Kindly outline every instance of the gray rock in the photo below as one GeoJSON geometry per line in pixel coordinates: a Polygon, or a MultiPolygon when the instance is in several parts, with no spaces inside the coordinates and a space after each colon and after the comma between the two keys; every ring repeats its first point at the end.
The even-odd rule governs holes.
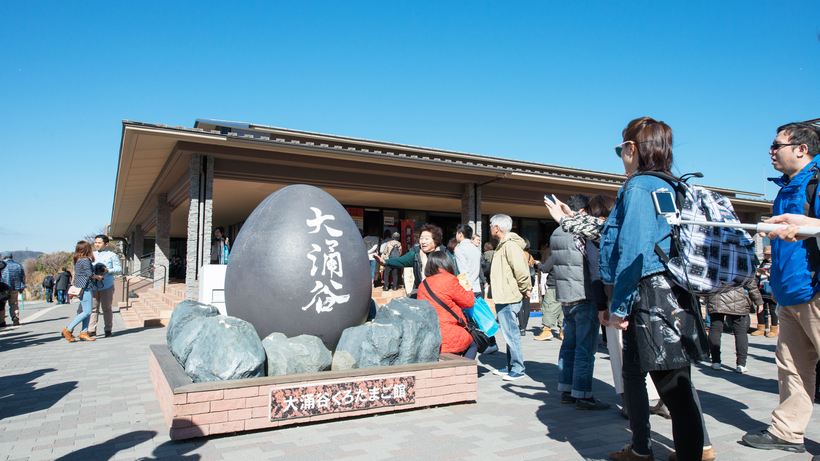
{"type": "Polygon", "coordinates": [[[166,339],[168,347],[172,349],[173,338],[180,332],[194,319],[205,317],[214,317],[219,315],[217,308],[211,305],[203,304],[198,302],[186,300],[178,304],[173,311],[166,330],[166,339]]]}
{"type": "Polygon", "coordinates": [[[441,335],[436,311],[427,301],[408,298],[396,298],[388,304],[379,308],[374,320],[361,326],[349,328],[344,331],[335,352],[344,351],[350,354],[360,368],[417,363],[433,362],[438,360],[441,343],[441,335]]]}
{"type": "Polygon", "coordinates": [[[264,376],[265,358],[265,351],[254,327],[248,322],[229,316],[203,318],[203,325],[185,363],[185,371],[194,382],[202,382],[260,377],[264,376]]]}
{"type": "Polygon", "coordinates": [[[176,334],[169,340],[168,347],[171,352],[180,364],[184,368],[191,351],[196,343],[202,338],[202,330],[205,326],[207,317],[191,317],[183,329],[178,329],[176,334]]]}
{"type": "Polygon", "coordinates": [[[357,369],[358,365],[353,357],[349,352],[345,351],[336,351],[333,355],[331,370],[334,371],[357,369]]]}
{"type": "Polygon", "coordinates": [[[272,333],[261,342],[267,356],[267,375],[271,376],[310,373],[329,370],[332,362],[332,355],[319,337],[308,335],[302,335],[288,339],[283,333],[272,333]]]}

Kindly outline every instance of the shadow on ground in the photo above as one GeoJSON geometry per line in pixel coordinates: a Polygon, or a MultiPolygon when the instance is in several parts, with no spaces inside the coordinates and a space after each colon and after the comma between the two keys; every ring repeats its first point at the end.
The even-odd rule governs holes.
{"type": "MultiPolygon", "coordinates": [[[[86,447],[56,459],[60,461],[79,460],[87,459],[103,461],[114,458],[118,452],[129,449],[143,443],[150,441],[158,432],[146,430],[142,431],[136,431],[121,435],[101,443],[86,447]]],[[[152,453],[152,457],[144,457],[138,459],[145,460],[172,459],[177,460],[196,461],[202,458],[199,454],[186,455],[184,454],[204,445],[206,441],[181,443],[168,441],[155,448],[152,453]]]]}
{"type": "Polygon", "coordinates": [[[54,368],[36,370],[23,374],[0,377],[0,420],[48,409],[77,387],[78,381],[69,381],[48,386],[35,388],[36,380],[47,373],[56,371],[54,368]]]}

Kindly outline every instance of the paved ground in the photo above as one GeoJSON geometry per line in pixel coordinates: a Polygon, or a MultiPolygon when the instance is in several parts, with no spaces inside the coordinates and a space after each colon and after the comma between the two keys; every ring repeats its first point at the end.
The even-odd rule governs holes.
{"type": "MultiPolygon", "coordinates": [[[[560,403],[556,388],[558,341],[536,342],[531,337],[541,319],[531,318],[530,331],[523,341],[528,378],[508,384],[489,372],[503,363],[501,353],[479,357],[479,395],[477,403],[436,408],[228,436],[218,436],[172,443],[148,375],[148,345],[164,343],[164,328],[125,330],[120,315],[115,315],[115,337],[88,343],[67,343],[58,333],[74,318],[77,304],[58,306],[29,302],[22,314],[23,326],[0,330],[0,460],[80,459],[84,460],[133,459],[233,460],[280,459],[461,459],[490,460],[500,458],[527,459],[608,459],[608,452],[620,449],[630,438],[627,422],[620,417],[616,408],[601,412],[584,412],[560,403]]],[[[693,371],[718,459],[791,460],[810,459],[811,455],[755,450],[737,443],[742,433],[763,428],[777,399],[773,339],[750,337],[749,375],[738,375],[728,368],[718,372],[701,365],[693,371]]],[[[597,397],[616,404],[606,351],[601,349],[596,360],[594,389],[597,397]]],[[[658,416],[652,417],[656,459],[666,459],[671,447],[671,424],[658,416]]],[[[820,454],[820,426],[814,417],[807,433],[807,447],[810,453],[820,454]]],[[[725,360],[731,366],[734,348],[731,335],[725,334],[723,345],[725,360]]]]}

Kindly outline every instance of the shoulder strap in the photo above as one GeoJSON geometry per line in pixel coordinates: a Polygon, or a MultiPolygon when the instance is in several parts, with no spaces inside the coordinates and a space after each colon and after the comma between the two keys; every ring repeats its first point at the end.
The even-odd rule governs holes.
{"type": "Polygon", "coordinates": [[[430,288],[427,282],[426,277],[423,284],[429,295],[440,305],[445,309],[457,320],[460,325],[466,329],[467,327],[463,321],[454,313],[452,309],[439,299],[435,294],[430,288]]]}
{"type": "MultiPolygon", "coordinates": [[[[820,169],[816,165],[812,167],[815,173],[809,181],[806,187],[806,200],[804,203],[804,215],[812,218],[816,218],[815,208],[817,197],[818,182],[820,182],[820,169]]],[[[818,248],[817,238],[805,239],[811,273],[812,272],[814,285],[818,283],[818,278],[820,270],[820,248],[818,248]]]]}

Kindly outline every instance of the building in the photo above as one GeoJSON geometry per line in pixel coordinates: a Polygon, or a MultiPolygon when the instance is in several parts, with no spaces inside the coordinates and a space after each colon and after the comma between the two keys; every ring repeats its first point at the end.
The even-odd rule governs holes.
{"type": "MultiPolygon", "coordinates": [[[[534,255],[556,227],[543,203],[543,194],[554,193],[561,199],[580,192],[590,196],[603,192],[615,195],[624,180],[623,175],[421,147],[243,123],[199,119],[192,128],[124,121],[110,231],[111,236],[125,239],[129,271],[139,270],[146,254],[154,253],[155,284],[167,275],[168,260],[177,254],[187,261],[186,299],[197,299],[202,266],[209,263],[212,228],[223,225],[232,240],[255,207],[270,194],[287,185],[304,183],[324,189],[345,206],[365,233],[374,228],[379,234],[405,220],[420,224],[428,221],[442,226],[448,239],[459,222],[473,223],[481,235],[488,235],[488,217],[501,212],[513,216],[515,231],[532,241],[534,255]]],[[[729,197],[743,222],[756,222],[771,210],[771,203],[761,199],[761,194],[709,187],[729,197]]]]}

